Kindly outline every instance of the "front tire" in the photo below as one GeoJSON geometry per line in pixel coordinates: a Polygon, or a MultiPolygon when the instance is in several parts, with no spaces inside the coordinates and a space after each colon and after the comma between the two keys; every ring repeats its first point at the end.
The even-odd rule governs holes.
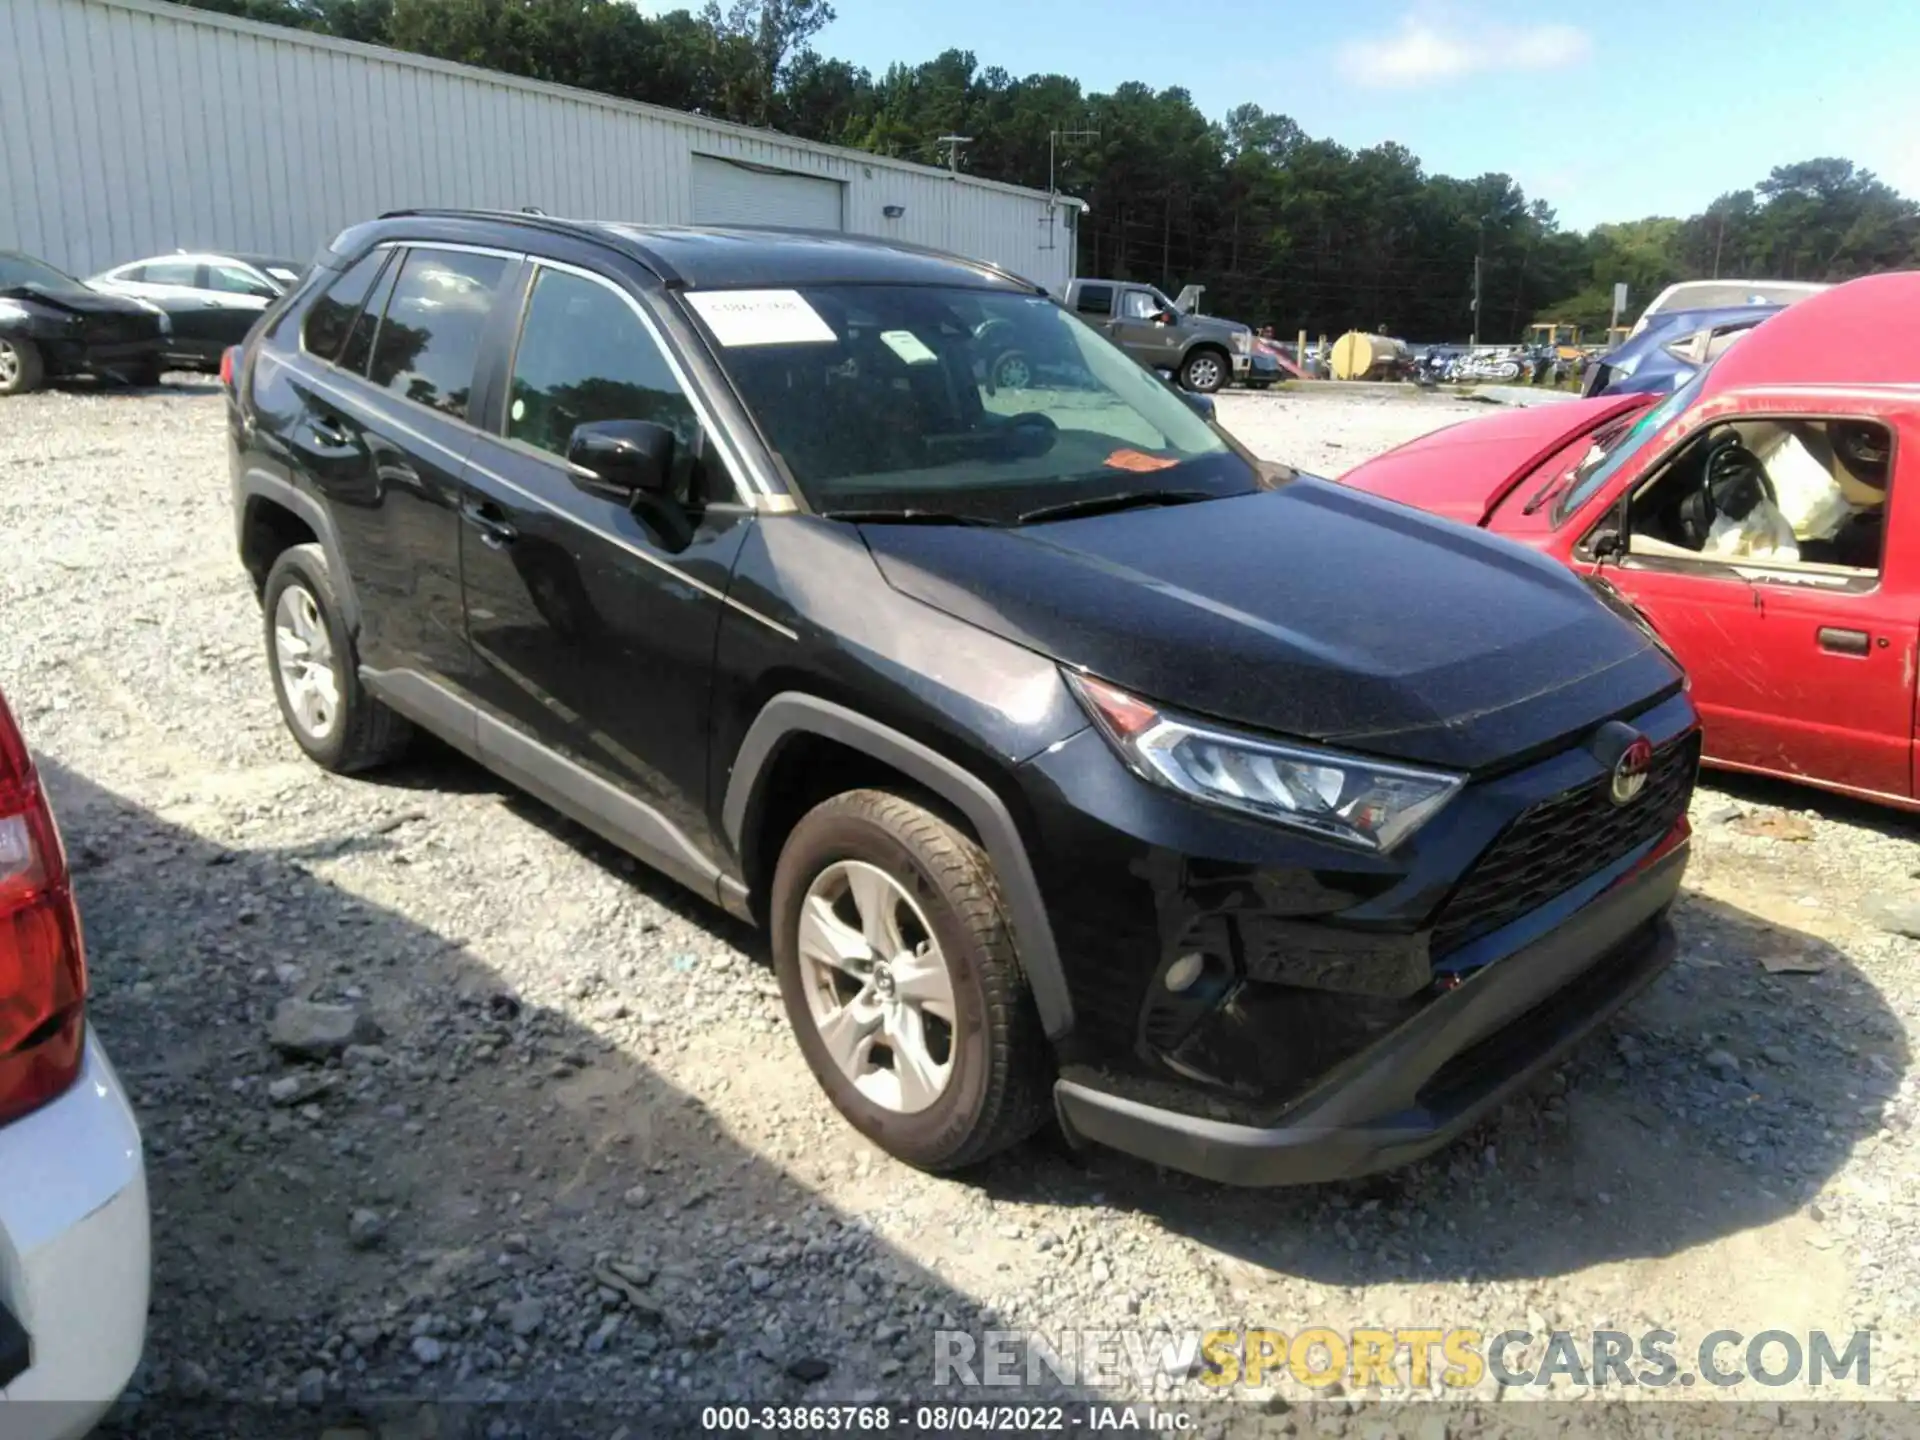
{"type": "Polygon", "coordinates": [[[41,388],[45,377],[44,359],[37,345],[28,340],[0,338],[0,395],[16,395],[30,393],[41,388]]]}
{"type": "Polygon", "coordinates": [[[310,542],[283,550],[271,567],[263,593],[266,645],[276,696],[287,728],[307,755],[325,769],[342,774],[365,770],[399,757],[412,736],[409,722],[371,696],[359,680],[357,659],[323,548],[310,542]]]}
{"type": "Polygon", "coordinates": [[[1230,363],[1222,353],[1208,349],[1196,350],[1184,361],[1180,373],[1180,382],[1185,389],[1196,393],[1213,394],[1222,388],[1230,372],[1230,363]]]}
{"type": "Polygon", "coordinates": [[[847,1121],[889,1153],[916,1167],[941,1173],[976,1163],[1030,1136],[1046,1119],[1051,1060],[989,860],[973,839],[915,801],[891,792],[859,789],[826,800],[803,817],[786,841],[775,871],[770,904],[773,959],[790,1022],[815,1077],[847,1121]]]}

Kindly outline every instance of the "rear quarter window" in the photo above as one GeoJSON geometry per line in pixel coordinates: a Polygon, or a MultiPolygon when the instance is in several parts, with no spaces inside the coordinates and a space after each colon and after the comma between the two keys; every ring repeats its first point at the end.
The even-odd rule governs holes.
{"type": "Polygon", "coordinates": [[[339,356],[355,318],[361,310],[390,252],[384,249],[375,249],[349,267],[321,292],[309,308],[302,330],[302,348],[317,358],[333,363],[339,356]]]}

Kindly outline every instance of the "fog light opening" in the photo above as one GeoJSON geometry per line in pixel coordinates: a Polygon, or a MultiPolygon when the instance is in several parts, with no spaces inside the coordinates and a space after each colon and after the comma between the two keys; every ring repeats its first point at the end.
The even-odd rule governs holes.
{"type": "Polygon", "coordinates": [[[1163,982],[1169,992],[1179,994],[1190,990],[1208,971],[1212,959],[1205,952],[1191,951],[1178,956],[1164,973],[1163,982]]]}

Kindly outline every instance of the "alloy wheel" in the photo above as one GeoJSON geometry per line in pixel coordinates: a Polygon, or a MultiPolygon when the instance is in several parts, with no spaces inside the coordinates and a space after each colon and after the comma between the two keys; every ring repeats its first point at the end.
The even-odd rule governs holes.
{"type": "Polygon", "coordinates": [[[1031,382],[1031,369],[1025,357],[1018,354],[1011,354],[1002,358],[997,365],[996,381],[1001,388],[1024,389],[1029,387],[1031,382]]]}
{"type": "Polygon", "coordinates": [[[890,874],[866,862],[847,860],[828,865],[813,880],[801,905],[797,948],[808,1009],[826,1051],[848,1080],[872,1103],[903,1115],[923,1111],[940,1099],[952,1077],[956,1009],[953,984],[942,951],[918,905],[890,874]]]}
{"type": "Polygon", "coordinates": [[[332,641],[314,595],[301,584],[288,584],[280,593],[274,616],[274,658],[290,714],[309,741],[325,740],[337,723],[340,709],[340,686],[335,670],[332,641]]]}
{"type": "Polygon", "coordinates": [[[21,372],[21,361],[19,353],[11,343],[0,340],[0,387],[10,386],[18,382],[21,372]]]}
{"type": "Polygon", "coordinates": [[[1220,375],[1218,362],[1210,358],[1203,357],[1193,361],[1189,369],[1189,376],[1194,389],[1209,390],[1218,384],[1220,375]]]}

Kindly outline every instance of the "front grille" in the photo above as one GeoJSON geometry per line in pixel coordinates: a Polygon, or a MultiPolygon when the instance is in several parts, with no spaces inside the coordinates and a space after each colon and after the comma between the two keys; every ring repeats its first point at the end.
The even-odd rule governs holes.
{"type": "Polygon", "coordinates": [[[1515,819],[1478,859],[1442,908],[1430,939],[1430,953],[1436,959],[1535,910],[1642,845],[1665,835],[1688,805],[1697,767],[1700,740],[1697,733],[1656,750],[1647,786],[1635,801],[1623,807],[1612,802],[1609,776],[1532,806],[1515,819]]]}
{"type": "Polygon", "coordinates": [[[86,343],[97,345],[136,343],[156,338],[159,334],[158,317],[144,314],[100,314],[89,317],[85,329],[86,343]]]}

